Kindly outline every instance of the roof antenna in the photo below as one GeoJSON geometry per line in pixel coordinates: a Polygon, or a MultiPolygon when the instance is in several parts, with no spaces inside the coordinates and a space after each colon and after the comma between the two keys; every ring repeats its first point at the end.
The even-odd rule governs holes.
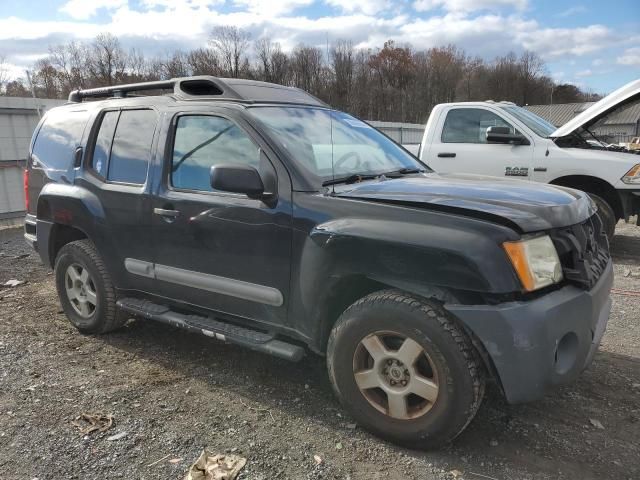
{"type": "MultiPolygon", "coordinates": [[[[332,94],[332,89],[330,86],[329,91],[329,103],[330,111],[329,109],[330,119],[330,131],[331,153],[331,160],[332,182],[332,195],[335,195],[335,180],[334,157],[333,127],[333,117],[332,94]]],[[[326,35],[326,46],[327,66],[331,65],[330,64],[329,45],[329,34],[327,30],[326,35]]]]}

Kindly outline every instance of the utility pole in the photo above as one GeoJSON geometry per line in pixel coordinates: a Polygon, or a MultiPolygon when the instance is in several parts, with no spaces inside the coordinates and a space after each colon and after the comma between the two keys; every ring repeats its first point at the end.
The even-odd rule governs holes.
{"type": "Polygon", "coordinates": [[[31,76],[29,70],[26,70],[26,72],[27,78],[32,95],[35,101],[36,99],[35,106],[35,107],[40,118],[42,117],[42,114],[39,106],[37,103],[37,97],[36,95],[34,86],[32,82],[31,76]]]}

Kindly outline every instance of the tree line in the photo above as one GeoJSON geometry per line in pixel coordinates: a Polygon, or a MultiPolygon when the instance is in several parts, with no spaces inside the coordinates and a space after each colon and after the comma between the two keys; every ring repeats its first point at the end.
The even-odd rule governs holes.
{"type": "Polygon", "coordinates": [[[71,90],[195,75],[209,75],[260,80],[301,88],[337,108],[369,120],[394,121],[424,123],[434,105],[445,102],[484,100],[490,99],[511,101],[520,105],[577,102],[593,100],[596,96],[570,84],[557,84],[547,75],[545,63],[536,53],[526,51],[520,55],[511,52],[489,61],[467,55],[464,50],[451,45],[420,50],[389,40],[379,49],[356,48],[350,41],[340,40],[325,48],[301,44],[286,53],[279,43],[266,38],[253,40],[247,31],[231,26],[219,26],[211,31],[206,47],[185,51],[179,50],[160,56],[148,57],[139,49],[125,50],[116,36],[102,33],[89,42],[72,41],[65,44],[50,46],[46,56],[36,61],[31,70],[31,84],[24,79],[8,79],[0,55],[0,94],[11,96],[29,96],[33,93],[40,98],[66,98],[71,90]]]}

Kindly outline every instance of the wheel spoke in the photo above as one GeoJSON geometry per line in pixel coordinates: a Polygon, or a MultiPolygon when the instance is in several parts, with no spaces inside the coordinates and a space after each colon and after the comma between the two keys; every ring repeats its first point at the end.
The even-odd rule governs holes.
{"type": "Polygon", "coordinates": [[[370,335],[362,340],[361,343],[366,349],[374,360],[375,361],[379,360],[388,355],[388,351],[380,339],[377,335],[370,335]]]}
{"type": "Polygon", "coordinates": [[[78,298],[78,291],[74,288],[67,288],[66,291],[67,291],[67,295],[70,301],[79,299],[78,298]]]}
{"type": "Polygon", "coordinates": [[[407,403],[405,394],[397,393],[387,393],[389,415],[395,418],[399,418],[403,419],[408,418],[407,403]]]}
{"type": "Polygon", "coordinates": [[[85,285],[87,285],[89,277],[89,274],[87,269],[83,268],[81,268],[81,272],[79,276],[79,280],[85,285]]]}
{"type": "Polygon", "coordinates": [[[381,382],[377,372],[373,369],[362,371],[354,374],[356,382],[359,388],[363,390],[379,387],[381,386],[381,382]]]}
{"type": "Polygon", "coordinates": [[[418,358],[423,352],[423,348],[417,342],[410,338],[406,338],[400,348],[397,352],[396,357],[401,360],[406,366],[413,365],[418,358]]]}
{"type": "Polygon", "coordinates": [[[77,268],[73,265],[72,265],[68,267],[67,272],[66,272],[68,277],[74,282],[78,281],[80,280],[80,276],[76,269],[77,268]]]}
{"type": "Polygon", "coordinates": [[[86,292],[86,296],[87,302],[95,307],[97,304],[97,296],[95,292],[90,290],[87,287],[86,292]]]}
{"type": "Polygon", "coordinates": [[[80,300],[78,306],[80,311],[82,315],[87,316],[91,315],[90,314],[90,309],[88,304],[86,300],[80,300]]]}
{"type": "Polygon", "coordinates": [[[436,400],[438,393],[438,387],[435,383],[430,380],[418,375],[413,375],[410,382],[409,387],[409,391],[414,394],[431,402],[433,402],[436,400]]]}

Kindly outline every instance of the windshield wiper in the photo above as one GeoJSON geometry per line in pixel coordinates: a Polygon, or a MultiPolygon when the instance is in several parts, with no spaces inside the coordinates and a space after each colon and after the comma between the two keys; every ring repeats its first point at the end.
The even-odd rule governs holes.
{"type": "Polygon", "coordinates": [[[379,177],[383,174],[354,174],[347,176],[328,180],[323,182],[321,186],[328,186],[343,183],[348,184],[360,182],[360,181],[374,179],[379,177]]]}
{"type": "Polygon", "coordinates": [[[412,167],[405,167],[400,169],[383,173],[384,174],[380,174],[383,175],[387,177],[391,177],[400,175],[404,175],[420,173],[424,173],[426,171],[423,169],[412,167]]]}

